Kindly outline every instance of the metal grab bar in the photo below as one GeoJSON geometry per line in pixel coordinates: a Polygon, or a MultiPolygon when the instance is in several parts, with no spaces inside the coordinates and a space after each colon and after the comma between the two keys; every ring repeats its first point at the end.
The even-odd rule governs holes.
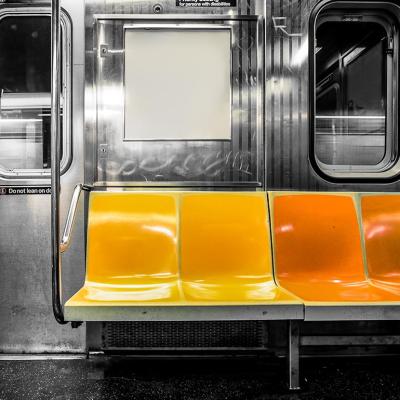
{"type": "Polygon", "coordinates": [[[80,197],[82,191],[90,191],[89,187],[82,184],[79,184],[75,187],[68,212],[63,234],[62,239],[60,245],[60,252],[63,253],[67,250],[70,244],[71,237],[75,219],[78,205],[80,197]]]}
{"type": "Polygon", "coordinates": [[[52,71],[51,104],[51,185],[52,189],[51,194],[51,227],[52,261],[52,303],[54,315],[58,323],[65,324],[62,302],[61,275],[60,240],[60,164],[61,145],[60,134],[61,129],[60,108],[61,80],[61,39],[60,12],[60,0],[51,0],[51,7],[52,39],[52,63],[51,67],[52,71]]]}
{"type": "MultiPolygon", "coordinates": [[[[70,206],[62,239],[60,242],[60,170],[61,148],[61,115],[60,111],[61,99],[61,75],[62,71],[61,58],[61,15],[60,0],[51,0],[51,22],[52,26],[51,30],[52,38],[51,63],[52,78],[51,87],[51,198],[51,241],[52,263],[52,304],[54,316],[58,323],[63,324],[67,323],[64,318],[62,292],[62,270],[61,253],[67,250],[69,245],[81,191],[84,190],[91,191],[90,187],[82,184],[78,184],[74,191],[70,206]]],[[[77,322],[73,322],[71,327],[76,327],[81,324],[77,322]]]]}

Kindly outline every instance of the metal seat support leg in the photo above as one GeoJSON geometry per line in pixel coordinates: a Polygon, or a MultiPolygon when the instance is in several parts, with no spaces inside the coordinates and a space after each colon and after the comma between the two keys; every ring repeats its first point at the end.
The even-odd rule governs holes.
{"type": "Polygon", "coordinates": [[[300,333],[299,332],[299,321],[289,320],[288,354],[289,384],[289,390],[300,390],[300,382],[299,359],[300,333]]]}

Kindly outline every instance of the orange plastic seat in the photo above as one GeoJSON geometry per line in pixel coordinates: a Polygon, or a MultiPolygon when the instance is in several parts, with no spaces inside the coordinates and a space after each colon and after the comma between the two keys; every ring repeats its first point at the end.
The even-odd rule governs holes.
{"type": "Polygon", "coordinates": [[[231,303],[243,304],[248,303],[265,303],[272,302],[291,303],[299,301],[283,290],[277,287],[273,279],[272,270],[267,202],[265,193],[200,193],[200,194],[182,194],[180,227],[181,237],[181,271],[183,292],[188,301],[231,303]]]}
{"type": "Polygon", "coordinates": [[[367,257],[368,273],[371,280],[376,284],[391,290],[400,295],[400,195],[388,194],[386,195],[365,195],[361,196],[361,205],[365,244],[367,257]]]}
{"type": "Polygon", "coordinates": [[[271,208],[273,213],[273,223],[275,258],[275,270],[277,279],[280,285],[302,299],[305,303],[307,317],[307,305],[351,305],[386,304],[400,300],[398,296],[375,285],[368,280],[365,273],[361,241],[360,228],[357,216],[354,196],[350,194],[298,194],[276,193],[270,195],[271,208]]]}

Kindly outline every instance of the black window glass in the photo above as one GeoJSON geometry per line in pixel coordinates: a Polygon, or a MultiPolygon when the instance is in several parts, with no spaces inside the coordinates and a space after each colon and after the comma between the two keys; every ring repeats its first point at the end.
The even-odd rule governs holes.
{"type": "Polygon", "coordinates": [[[352,166],[365,166],[378,165],[384,158],[386,153],[387,119],[387,79],[388,35],[384,26],[377,22],[357,20],[350,21],[327,17],[317,25],[315,53],[316,93],[315,128],[315,150],[317,159],[322,163],[333,166],[348,166],[350,171],[352,166]]]}
{"type": "MultiPolygon", "coordinates": [[[[50,168],[50,122],[51,100],[51,17],[46,15],[40,16],[7,16],[0,20],[0,164],[2,169],[11,173],[15,173],[22,170],[41,170],[50,168]]],[[[64,95],[60,101],[63,105],[64,95]]]]}
{"type": "Polygon", "coordinates": [[[49,17],[44,16],[42,17],[7,17],[2,20],[0,24],[0,87],[4,92],[17,93],[26,93],[47,92],[51,92],[51,26],[49,17]]]}

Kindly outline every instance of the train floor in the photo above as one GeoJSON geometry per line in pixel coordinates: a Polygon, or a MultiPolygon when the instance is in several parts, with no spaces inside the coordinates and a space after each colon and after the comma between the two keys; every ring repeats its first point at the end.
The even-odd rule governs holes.
{"type": "Polygon", "coordinates": [[[84,399],[90,400],[105,399],[109,400],[116,399],[208,399],[257,399],[314,400],[331,399],[383,400],[400,399],[400,357],[372,358],[347,358],[303,359],[301,365],[304,382],[302,392],[288,393],[285,387],[285,366],[282,360],[250,359],[177,359],[179,360],[124,358],[97,358],[91,359],[29,360],[0,360],[0,400],[11,400],[53,399],[60,400],[84,399]]]}

